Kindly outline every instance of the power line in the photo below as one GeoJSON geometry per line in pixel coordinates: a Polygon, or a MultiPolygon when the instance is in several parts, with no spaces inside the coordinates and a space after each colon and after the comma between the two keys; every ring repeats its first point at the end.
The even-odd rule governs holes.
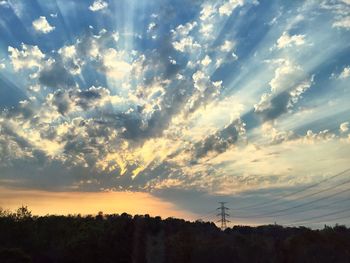
{"type": "MultiPolygon", "coordinates": [[[[315,219],[322,218],[334,215],[340,214],[345,212],[349,212],[350,210],[349,206],[347,209],[345,209],[338,211],[333,212],[321,215],[315,216],[302,220],[295,221],[291,224],[289,225],[294,225],[304,223],[308,223],[308,221],[314,220],[315,219]]],[[[346,215],[348,216],[343,216],[339,218],[330,219],[332,220],[334,220],[332,221],[340,219],[349,218],[350,216],[350,215],[346,215]]],[[[319,223],[323,222],[323,220],[322,220],[320,221],[314,221],[309,223],[319,223]]]]}
{"type": "MultiPolygon", "coordinates": [[[[325,182],[329,181],[335,178],[343,175],[350,171],[350,168],[343,171],[316,183],[308,186],[300,190],[281,196],[277,199],[271,201],[267,201],[260,203],[261,207],[266,207],[271,206],[271,203],[283,204],[284,203],[296,201],[317,195],[328,191],[344,185],[350,182],[350,180],[344,181],[330,187],[298,197],[292,200],[280,200],[283,198],[289,197],[294,195],[305,191],[320,185],[325,182]]],[[[298,211],[291,211],[291,210],[310,205],[320,201],[328,199],[346,192],[350,191],[350,189],[344,189],[344,190],[325,196],[300,204],[270,212],[266,212],[261,214],[257,214],[249,216],[237,216],[234,218],[265,218],[278,217],[285,216],[292,213],[301,213],[306,210],[298,211]]],[[[227,223],[231,221],[226,218],[230,216],[226,211],[230,209],[224,206],[228,202],[219,202],[220,207],[215,210],[208,213],[197,219],[198,220],[208,219],[209,221],[213,221],[213,216],[220,216],[220,220],[216,222],[221,222],[221,229],[224,230],[227,228],[227,223]],[[212,213],[220,209],[220,214],[214,214],[212,213]]],[[[333,212],[328,214],[297,221],[294,223],[305,222],[317,218],[334,215],[345,212],[350,210],[349,208],[345,210],[333,212]]],[[[258,203],[254,205],[248,206],[234,209],[236,210],[251,207],[249,208],[257,207],[258,203]]],[[[350,217],[349,216],[339,218],[339,219],[346,218],[350,217]]],[[[339,201],[335,201],[330,203],[331,204],[339,201]]],[[[315,209],[323,207],[319,206],[315,209]]]]}
{"type": "Polygon", "coordinates": [[[241,207],[235,208],[232,209],[235,210],[244,210],[254,208],[258,208],[269,206],[273,203],[275,203],[281,201],[281,199],[292,196],[318,186],[323,183],[338,177],[350,171],[350,168],[349,168],[345,170],[332,176],[318,182],[314,184],[308,186],[300,190],[295,191],[291,193],[285,194],[287,195],[282,195],[278,197],[274,200],[260,202],[255,204],[241,207]]]}
{"type": "Polygon", "coordinates": [[[213,210],[205,214],[204,214],[200,217],[195,220],[196,221],[197,221],[209,218],[215,216],[216,218],[216,214],[217,210],[215,210],[217,209],[213,210]]]}
{"type": "MultiPolygon", "coordinates": [[[[341,191],[327,196],[326,196],[304,203],[290,207],[273,211],[260,214],[257,214],[249,216],[239,216],[236,218],[264,218],[278,216],[282,216],[287,215],[290,213],[279,215],[274,215],[276,214],[298,208],[324,200],[328,199],[335,196],[342,194],[342,193],[350,191],[350,189],[345,189],[341,191]]],[[[322,190],[315,193],[312,193],[293,200],[291,201],[297,201],[306,197],[314,196],[315,195],[331,190],[339,186],[343,185],[347,183],[350,183],[350,179],[346,181],[331,187],[322,190]]],[[[295,212],[293,213],[297,213],[299,212],[295,212]]],[[[286,202],[281,202],[284,203],[286,202]]]]}
{"type": "MultiPolygon", "coordinates": [[[[346,190],[339,192],[336,193],[330,196],[328,196],[318,199],[311,201],[307,203],[304,203],[298,207],[305,206],[306,206],[313,203],[333,197],[340,194],[344,192],[350,191],[350,189],[346,189],[346,190]]],[[[321,208],[324,208],[336,203],[340,203],[344,202],[349,201],[349,198],[345,198],[347,199],[337,200],[332,201],[334,202],[329,203],[326,205],[323,204],[312,208],[313,210],[321,208]]],[[[301,213],[306,211],[310,211],[310,209],[304,209],[300,211],[293,211],[289,213],[285,213],[281,215],[274,215],[277,216],[285,216],[287,215],[301,213]]],[[[297,207],[293,207],[290,209],[295,208],[297,207]]]]}

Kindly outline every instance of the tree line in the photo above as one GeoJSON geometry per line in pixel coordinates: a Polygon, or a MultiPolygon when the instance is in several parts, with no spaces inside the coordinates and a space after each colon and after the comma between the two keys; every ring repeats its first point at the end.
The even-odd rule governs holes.
{"type": "Polygon", "coordinates": [[[0,209],[0,262],[102,262],[177,262],[181,263],[192,262],[292,262],[350,262],[350,230],[346,226],[336,225],[332,227],[327,226],[319,230],[314,230],[304,227],[284,227],[277,225],[268,225],[255,227],[243,226],[235,226],[222,231],[212,222],[190,222],[182,219],[154,217],[148,215],[110,214],[106,215],[100,212],[96,215],[89,215],[85,216],[77,215],[60,216],[56,215],[34,216],[27,207],[23,206],[14,212],[0,209]]]}

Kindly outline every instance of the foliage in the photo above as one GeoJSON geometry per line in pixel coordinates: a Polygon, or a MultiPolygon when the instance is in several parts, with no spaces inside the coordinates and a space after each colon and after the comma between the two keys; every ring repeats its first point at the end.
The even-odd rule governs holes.
{"type": "Polygon", "coordinates": [[[106,215],[100,212],[95,216],[55,216],[33,217],[27,207],[22,206],[14,214],[0,209],[0,262],[153,262],[247,262],[350,262],[350,229],[344,226],[338,225],[333,227],[327,226],[321,230],[313,230],[303,227],[296,228],[271,225],[255,227],[243,226],[237,226],[221,231],[213,223],[203,222],[189,222],[180,219],[168,218],[163,220],[159,217],[137,215],[133,217],[125,213],[121,214],[106,215]]]}

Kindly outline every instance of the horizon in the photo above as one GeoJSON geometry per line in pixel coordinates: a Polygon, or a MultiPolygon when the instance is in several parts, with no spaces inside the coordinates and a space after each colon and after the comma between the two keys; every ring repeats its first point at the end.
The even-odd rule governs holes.
{"type": "Polygon", "coordinates": [[[220,201],[227,202],[232,223],[259,224],[273,223],[286,224],[301,223],[311,227],[339,224],[350,225],[349,193],[350,171],[350,0],[299,0],[295,1],[269,0],[78,0],[40,0],[26,1],[0,0],[0,207],[13,210],[24,204],[43,216],[49,212],[81,214],[90,211],[125,212],[133,214],[172,215],[188,219],[205,217],[213,219],[220,201]]]}

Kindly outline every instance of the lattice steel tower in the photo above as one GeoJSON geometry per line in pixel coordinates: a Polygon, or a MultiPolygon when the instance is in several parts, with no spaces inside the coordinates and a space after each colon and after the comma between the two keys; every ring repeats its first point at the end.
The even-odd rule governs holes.
{"type": "Polygon", "coordinates": [[[224,231],[227,227],[227,223],[231,221],[227,220],[227,217],[229,217],[229,214],[225,212],[230,209],[226,207],[225,208],[225,203],[228,203],[226,202],[220,202],[218,203],[222,205],[216,210],[220,210],[220,213],[217,215],[222,217],[221,218],[219,221],[216,221],[221,223],[221,230],[224,231]]]}

